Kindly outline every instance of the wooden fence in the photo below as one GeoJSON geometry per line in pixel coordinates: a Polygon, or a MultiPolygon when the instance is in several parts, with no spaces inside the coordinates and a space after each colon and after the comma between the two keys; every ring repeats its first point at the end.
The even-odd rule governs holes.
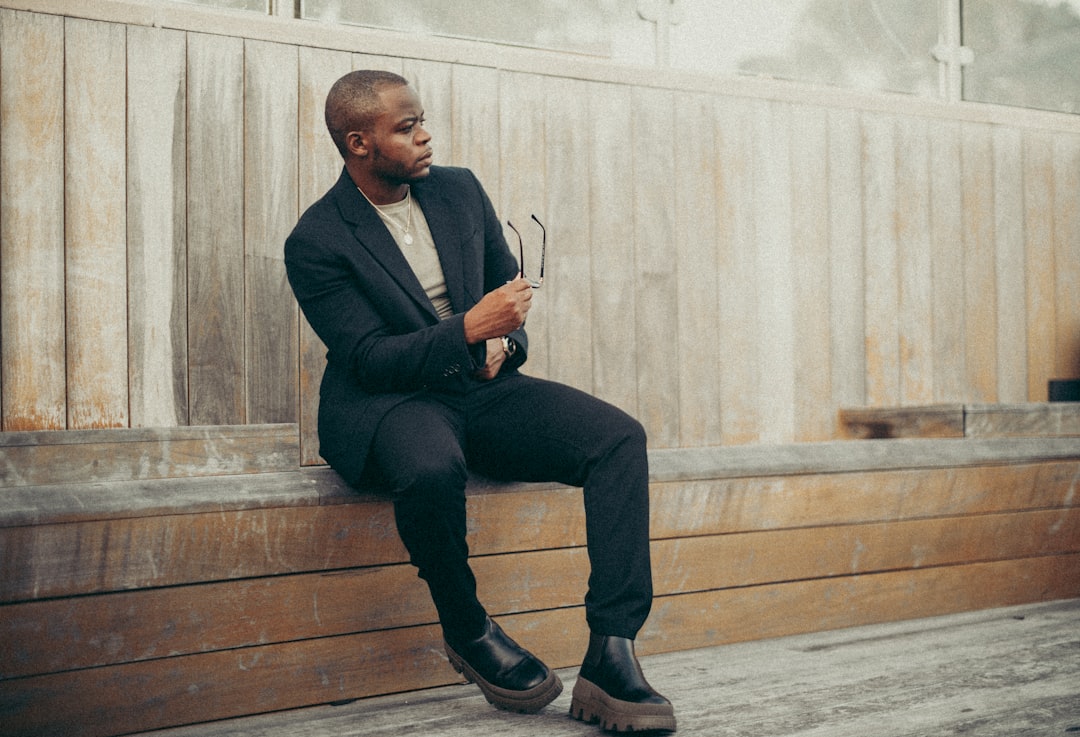
{"type": "Polygon", "coordinates": [[[341,166],[322,124],[322,102],[333,79],[356,67],[396,69],[414,81],[426,106],[438,161],[475,169],[505,220],[541,216],[549,230],[548,279],[530,316],[531,372],[582,387],[638,415],[656,448],[810,441],[836,437],[839,407],[1044,400],[1048,379],[1080,374],[1080,120],[1073,116],[809,88],[758,80],[720,80],[524,51],[173,5],[95,0],[75,11],[59,0],[0,0],[0,407],[3,431],[300,422],[305,463],[319,460],[312,427],[323,351],[299,316],[283,272],[282,242],[300,212],[332,183],[341,166]]]}

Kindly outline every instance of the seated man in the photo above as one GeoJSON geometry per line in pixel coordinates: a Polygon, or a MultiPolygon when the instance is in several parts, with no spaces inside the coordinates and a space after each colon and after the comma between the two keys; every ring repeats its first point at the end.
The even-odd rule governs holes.
{"type": "Polygon", "coordinates": [[[570,706],[573,716],[618,731],[676,729],[672,705],[646,683],[632,645],[652,606],[646,442],[641,424],[620,410],[574,388],[518,373],[529,352],[524,326],[533,293],[509,250],[487,194],[469,170],[434,166],[420,99],[404,78],[384,72],[357,71],[338,79],[327,96],[326,117],[329,132],[344,158],[344,170],[336,185],[303,215],[284,245],[288,278],[306,318],[329,349],[318,409],[321,454],[348,482],[378,485],[392,496],[398,532],[438,611],[449,661],[497,707],[529,713],[541,710],[563,690],[556,674],[502,631],[477,599],[476,584],[468,559],[465,491],[468,467],[495,479],[560,482],[583,488],[591,572],[584,604],[591,637],[570,706]]]}

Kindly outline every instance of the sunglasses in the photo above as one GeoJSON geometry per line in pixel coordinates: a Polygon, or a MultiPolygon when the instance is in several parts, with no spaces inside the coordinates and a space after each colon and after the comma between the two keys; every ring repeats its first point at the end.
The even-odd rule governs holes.
{"type": "Polygon", "coordinates": [[[544,277],[544,267],[546,255],[546,230],[542,224],[535,215],[531,215],[531,219],[539,225],[542,231],[542,246],[539,275],[538,280],[534,281],[525,277],[524,266],[524,253],[522,236],[509,220],[506,224],[512,229],[517,237],[519,244],[519,260],[520,276],[525,279],[534,290],[542,285],[544,277]]]}

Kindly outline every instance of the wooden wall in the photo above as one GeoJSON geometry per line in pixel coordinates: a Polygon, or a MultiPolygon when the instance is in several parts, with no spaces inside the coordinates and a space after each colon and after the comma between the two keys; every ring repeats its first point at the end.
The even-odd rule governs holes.
{"type": "Polygon", "coordinates": [[[318,461],[312,425],[323,351],[298,315],[284,275],[281,245],[299,212],[331,185],[341,166],[322,124],[322,103],[330,83],[353,67],[391,68],[414,80],[425,103],[439,163],[468,165],[482,177],[503,219],[527,221],[533,211],[549,226],[548,278],[530,316],[531,372],[588,389],[641,417],[655,447],[796,442],[835,438],[837,409],[847,406],[1045,400],[1048,378],[1080,376],[1080,121],[1074,116],[814,89],[754,80],[723,80],[617,67],[597,61],[179,6],[103,0],[82,3],[79,18],[60,0],[0,0],[0,411],[3,431],[301,422],[305,462],[318,461]]]}

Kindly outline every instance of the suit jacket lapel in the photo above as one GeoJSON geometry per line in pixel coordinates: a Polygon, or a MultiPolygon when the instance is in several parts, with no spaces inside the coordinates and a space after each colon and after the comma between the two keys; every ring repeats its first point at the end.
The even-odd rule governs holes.
{"type": "Polygon", "coordinates": [[[404,255],[376,211],[358,190],[345,169],[334,188],[334,195],[343,218],[354,227],[354,234],[357,240],[419,306],[437,320],[437,314],[404,255]]]}

